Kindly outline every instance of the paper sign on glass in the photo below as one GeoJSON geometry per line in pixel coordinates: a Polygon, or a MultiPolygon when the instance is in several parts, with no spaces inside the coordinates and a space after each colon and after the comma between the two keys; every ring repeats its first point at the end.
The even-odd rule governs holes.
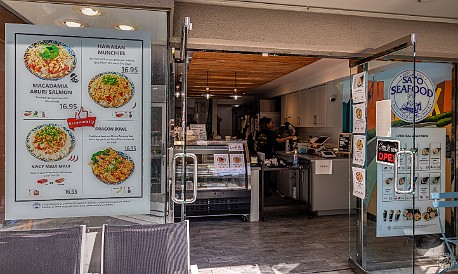
{"type": "Polygon", "coordinates": [[[353,105],[353,133],[365,133],[366,129],[366,104],[357,104],[353,105]]]}
{"type": "Polygon", "coordinates": [[[353,135],[353,164],[364,166],[365,162],[366,152],[366,136],[364,135],[353,135]]]}
{"type": "Polygon", "coordinates": [[[389,99],[387,100],[377,101],[376,104],[376,136],[381,137],[391,137],[391,100],[389,99]]]}
{"type": "Polygon", "coordinates": [[[224,168],[229,168],[229,159],[228,154],[214,154],[214,169],[216,170],[224,168]]]}
{"type": "Polygon", "coordinates": [[[245,166],[244,154],[238,153],[240,154],[230,154],[230,167],[233,168],[237,169],[244,168],[245,166]]]}
{"type": "Polygon", "coordinates": [[[353,195],[359,198],[364,199],[366,194],[365,193],[366,186],[365,179],[366,178],[364,169],[356,167],[352,167],[353,183],[353,195]]]}
{"type": "Polygon", "coordinates": [[[366,72],[364,72],[353,75],[352,84],[352,95],[353,103],[358,103],[365,102],[367,101],[366,96],[366,72]]]}

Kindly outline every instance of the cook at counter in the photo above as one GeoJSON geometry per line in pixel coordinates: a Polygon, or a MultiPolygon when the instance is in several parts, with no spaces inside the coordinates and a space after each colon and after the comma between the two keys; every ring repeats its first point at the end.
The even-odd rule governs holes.
{"type": "Polygon", "coordinates": [[[295,136],[289,136],[281,138],[279,134],[272,130],[274,126],[274,123],[272,119],[267,117],[262,117],[259,122],[260,129],[256,135],[255,140],[255,146],[257,151],[265,153],[266,160],[274,156],[274,151],[277,143],[283,143],[289,140],[293,140],[295,136]]]}

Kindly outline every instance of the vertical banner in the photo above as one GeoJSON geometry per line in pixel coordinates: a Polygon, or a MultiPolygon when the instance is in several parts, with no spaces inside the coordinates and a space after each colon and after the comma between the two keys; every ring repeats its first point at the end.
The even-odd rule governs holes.
{"type": "Polygon", "coordinates": [[[366,178],[365,169],[360,168],[356,167],[352,167],[353,187],[353,195],[359,198],[364,199],[366,195],[366,190],[365,192],[366,187],[366,183],[365,182],[366,178]]]}
{"type": "Polygon", "coordinates": [[[362,72],[357,74],[356,73],[353,77],[352,82],[352,95],[353,103],[363,103],[367,102],[366,90],[367,74],[366,72],[362,72]]]}
{"type": "Polygon", "coordinates": [[[367,119],[366,118],[366,109],[367,105],[364,103],[360,103],[362,104],[354,104],[353,107],[353,134],[359,133],[361,134],[365,134],[366,130],[367,119]]]}
{"type": "Polygon", "coordinates": [[[355,165],[363,166],[365,165],[366,155],[366,136],[364,135],[353,135],[353,151],[352,149],[353,155],[353,159],[352,163],[355,165]]]}
{"type": "Polygon", "coordinates": [[[366,113],[367,107],[367,92],[366,88],[367,76],[367,72],[362,72],[352,76],[351,90],[352,96],[352,147],[351,151],[352,157],[352,169],[353,195],[364,200],[366,196],[366,174],[365,170],[366,158],[366,150],[367,142],[366,144],[367,117],[366,113]]]}
{"type": "Polygon", "coordinates": [[[150,138],[145,137],[150,135],[150,32],[129,32],[101,29],[73,29],[52,27],[6,24],[6,141],[6,219],[25,219],[101,215],[138,214],[149,213],[149,194],[150,138]]]}

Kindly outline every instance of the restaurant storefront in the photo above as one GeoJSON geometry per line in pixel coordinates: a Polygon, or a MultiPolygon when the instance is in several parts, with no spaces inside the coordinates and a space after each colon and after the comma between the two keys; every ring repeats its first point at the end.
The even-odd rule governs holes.
{"type": "MultiPolygon", "coordinates": [[[[173,208],[182,221],[186,219],[186,212],[170,194],[170,179],[187,177],[186,161],[180,162],[182,172],[178,176],[171,171],[175,159],[186,156],[186,135],[184,146],[175,146],[175,125],[187,126],[185,112],[182,121],[175,121],[175,62],[186,65],[187,56],[177,57],[174,49],[187,49],[241,52],[265,52],[280,54],[352,59],[359,59],[379,53],[373,49],[413,32],[418,33],[419,41],[413,40],[399,52],[392,50],[354,67],[349,78],[351,83],[357,73],[364,73],[365,91],[371,97],[352,104],[363,103],[368,119],[365,130],[359,132],[360,140],[368,147],[359,159],[353,159],[352,173],[365,170],[367,183],[362,194],[349,193],[360,198],[357,211],[350,214],[350,225],[357,224],[349,239],[349,256],[354,263],[366,271],[404,267],[413,269],[421,261],[425,267],[437,263],[434,258],[444,250],[440,243],[433,247],[421,245],[429,234],[439,235],[437,227],[421,232],[407,215],[422,214],[423,227],[432,223],[428,204],[395,192],[381,183],[392,177],[370,157],[374,155],[373,130],[377,102],[392,98],[383,91],[404,71],[420,71],[429,77],[434,85],[436,103],[429,103],[430,111],[418,121],[402,123],[401,110],[389,117],[395,122],[391,135],[376,135],[379,137],[401,139],[400,148],[407,150],[428,148],[430,152],[441,151],[440,166],[415,171],[413,178],[441,178],[439,192],[455,191],[455,127],[456,61],[458,57],[456,28],[454,24],[417,22],[388,19],[357,17],[351,24],[346,16],[268,9],[253,9],[168,1],[137,1],[128,5],[117,1],[93,1],[86,3],[101,8],[103,14],[91,17],[87,23],[82,20],[74,21],[88,25],[80,29],[64,29],[63,24],[66,18],[55,16],[61,12],[78,16],[84,3],[73,1],[34,2],[2,1],[2,49],[1,53],[4,109],[1,113],[5,121],[0,139],[0,152],[3,156],[0,185],[2,221],[6,227],[14,220],[40,220],[51,218],[46,228],[60,227],[70,217],[75,225],[84,224],[90,227],[99,227],[103,224],[123,225],[134,223],[170,223],[174,221],[173,208]],[[112,29],[125,22],[111,22],[101,26],[95,23],[110,14],[130,19],[127,23],[143,22],[149,28],[131,32],[112,29]],[[431,125],[417,124],[427,116],[439,116],[450,119],[436,127],[442,131],[436,141],[436,133],[422,133],[418,140],[414,136],[431,125]],[[394,241],[403,258],[380,255],[380,250],[388,250],[387,239],[394,241]],[[63,58],[61,70],[55,72],[36,61],[41,58],[48,61],[63,58]],[[404,221],[405,229],[393,230],[378,225],[388,222],[404,221]],[[114,86],[123,82],[122,97],[110,96],[114,86]],[[363,29],[373,28],[380,32],[375,37],[369,33],[352,30],[355,25],[363,29]],[[59,146],[49,145],[49,140],[59,140],[59,146]],[[383,56],[387,56],[383,65],[377,62],[383,56]],[[184,18],[190,16],[192,27],[184,18]],[[398,246],[401,235],[404,245],[398,246]],[[273,24],[270,18],[279,18],[273,24]],[[29,25],[6,25],[16,23],[29,25]]],[[[449,233],[455,234],[454,214],[447,210],[447,220],[451,225],[449,233]]],[[[28,221],[29,228],[41,228],[33,221],[28,221]]],[[[401,173],[406,182],[409,178],[405,167],[401,173]]],[[[182,109],[187,109],[185,95],[182,109]]],[[[418,168],[426,159],[419,159],[418,168]]]]}

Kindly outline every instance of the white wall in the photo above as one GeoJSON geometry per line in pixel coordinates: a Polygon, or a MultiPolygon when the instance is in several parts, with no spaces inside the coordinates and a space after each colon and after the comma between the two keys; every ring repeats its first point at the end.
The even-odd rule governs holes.
{"type": "Polygon", "coordinates": [[[330,138],[325,144],[333,147],[337,147],[338,143],[338,135],[342,130],[342,113],[343,91],[343,86],[341,82],[340,83],[328,84],[328,94],[336,98],[336,102],[328,102],[326,115],[327,115],[327,123],[328,127],[312,128],[299,128],[295,131],[297,131],[301,142],[307,141],[309,136],[330,136],[330,138]]]}

